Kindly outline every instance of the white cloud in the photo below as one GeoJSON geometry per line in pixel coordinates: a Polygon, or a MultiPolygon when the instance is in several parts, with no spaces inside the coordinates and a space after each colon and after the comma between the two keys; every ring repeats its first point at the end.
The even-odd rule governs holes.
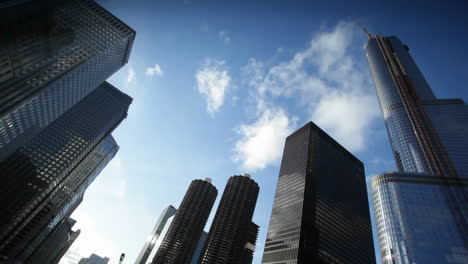
{"type": "Polygon", "coordinates": [[[225,44],[229,44],[231,40],[231,39],[228,32],[224,30],[222,30],[218,32],[218,36],[220,40],[224,42],[225,44]]]}
{"type": "Polygon", "coordinates": [[[236,131],[243,136],[241,138],[236,144],[234,149],[235,153],[234,160],[241,163],[243,168],[247,170],[252,171],[265,168],[270,163],[278,160],[281,156],[285,138],[292,132],[291,126],[294,121],[291,121],[282,109],[266,109],[256,122],[248,125],[241,125],[236,131]]]}
{"type": "Polygon", "coordinates": [[[129,64],[127,78],[127,82],[130,83],[134,81],[135,77],[135,72],[132,66],[130,65],[129,64]]]}
{"type": "MultiPolygon", "coordinates": [[[[309,118],[352,152],[364,150],[367,136],[372,122],[380,113],[377,105],[366,65],[361,65],[351,53],[354,46],[353,37],[355,33],[352,24],[342,22],[337,24],[335,28],[320,32],[313,37],[306,48],[295,53],[289,60],[283,61],[270,65],[264,62],[251,58],[248,63],[242,70],[245,84],[253,88],[252,95],[256,102],[258,123],[262,120],[265,111],[278,107],[278,101],[289,100],[291,104],[298,105],[305,110],[301,114],[309,118]]],[[[248,151],[257,147],[241,143],[245,141],[246,131],[244,131],[234,149],[237,160],[246,161],[255,159],[256,152],[248,151]]],[[[277,153],[281,151],[280,146],[271,138],[271,144],[279,149],[270,151],[277,153]]],[[[263,164],[274,162],[274,158],[264,159],[263,164]]]]}
{"type": "Polygon", "coordinates": [[[229,73],[225,65],[225,61],[207,58],[202,65],[202,68],[197,71],[196,76],[197,84],[199,93],[205,98],[207,105],[207,111],[212,117],[216,111],[217,113],[222,105],[223,105],[226,93],[230,86],[231,78],[229,73]]]}
{"type": "Polygon", "coordinates": [[[158,77],[162,77],[164,73],[161,68],[160,65],[156,64],[155,63],[154,67],[149,67],[147,68],[145,73],[146,75],[151,77],[155,75],[158,77]]]}

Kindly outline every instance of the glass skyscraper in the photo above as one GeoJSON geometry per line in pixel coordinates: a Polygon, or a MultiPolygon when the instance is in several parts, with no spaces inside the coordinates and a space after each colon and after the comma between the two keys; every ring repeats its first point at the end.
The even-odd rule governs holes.
{"type": "Polygon", "coordinates": [[[454,198],[465,199],[468,188],[468,179],[463,179],[415,173],[395,172],[391,173],[385,173],[375,176],[372,182],[373,197],[379,242],[383,264],[403,264],[422,263],[426,264],[447,263],[468,263],[468,256],[466,248],[466,238],[463,234],[463,228],[460,224],[459,215],[453,213],[454,210],[468,212],[468,203],[458,205],[453,203],[454,198]]]}
{"type": "Polygon", "coordinates": [[[59,222],[71,215],[81,202],[85,191],[96,177],[115,155],[119,148],[112,135],[108,135],[96,146],[70,174],[65,181],[62,187],[52,199],[47,204],[31,221],[32,222],[31,234],[36,233],[32,230],[38,230],[38,233],[27,244],[15,258],[18,261],[23,261],[30,258],[29,257],[54,229],[59,222]]]}
{"type": "Polygon", "coordinates": [[[430,263],[468,263],[468,197],[467,193],[468,165],[468,106],[460,99],[437,99],[409,53],[409,48],[396,37],[383,37],[379,34],[374,37],[370,36],[365,48],[367,57],[399,173],[384,173],[373,178],[372,187],[380,248],[383,263],[395,264],[430,263]]]}
{"type": "Polygon", "coordinates": [[[284,150],[264,252],[262,262],[271,264],[352,263],[358,264],[367,263],[375,263],[375,259],[368,202],[363,163],[344,148],[313,123],[310,122],[286,138],[284,150]]]}
{"type": "Polygon", "coordinates": [[[154,245],[153,248],[148,257],[148,262],[146,263],[150,263],[150,261],[154,258],[167,233],[172,222],[174,218],[174,215],[168,218],[166,223],[154,245]]]}
{"type": "Polygon", "coordinates": [[[81,200],[86,190],[90,185],[107,165],[114,157],[119,150],[119,146],[111,134],[108,134],[79,164],[68,176],[61,189],[54,198],[50,201],[54,208],[61,211],[53,213],[55,216],[48,226],[48,228],[52,228],[65,217],[74,211],[70,209],[77,206],[81,200]]]}
{"type": "Polygon", "coordinates": [[[66,218],[58,224],[55,227],[49,234],[46,238],[34,251],[31,256],[26,259],[23,263],[28,264],[57,264],[72,244],[80,234],[80,230],[72,231],[72,228],[76,221],[70,218],[66,218]]]}
{"type": "Polygon", "coordinates": [[[97,87],[115,72],[127,63],[135,35],[135,31],[91,0],[70,0],[58,1],[45,0],[41,1],[16,1],[12,6],[8,4],[0,6],[0,86],[0,161],[18,149],[97,87]]]}
{"type": "Polygon", "coordinates": [[[135,264],[147,264],[152,251],[154,250],[156,243],[162,234],[162,232],[166,226],[171,223],[167,221],[178,211],[171,205],[164,209],[161,215],[155,225],[152,231],[148,237],[146,241],[135,262],[135,264]]]}
{"type": "Polygon", "coordinates": [[[204,180],[199,179],[193,180],[186,193],[179,208],[176,213],[168,230],[152,261],[152,264],[190,264],[208,218],[217,196],[217,190],[215,186],[211,184],[211,180],[208,178],[204,180]]]}
{"type": "Polygon", "coordinates": [[[260,188],[256,182],[247,174],[243,175],[237,175],[230,177],[227,183],[210,229],[203,253],[198,263],[203,264],[239,264],[237,263],[250,264],[247,262],[241,262],[241,257],[246,254],[245,248],[249,249],[252,255],[255,248],[255,243],[251,237],[253,224],[252,219],[255,209],[260,188]]]}
{"type": "MultiPolygon", "coordinates": [[[[51,205],[73,181],[82,182],[75,170],[88,156],[120,123],[127,115],[127,111],[132,99],[108,83],[105,82],[70,109],[15,152],[0,163],[0,172],[3,180],[0,190],[0,252],[6,255],[17,254],[42,226],[36,220],[39,214],[46,214],[52,209],[51,205]]],[[[74,190],[69,190],[71,194],[74,190]]]]}

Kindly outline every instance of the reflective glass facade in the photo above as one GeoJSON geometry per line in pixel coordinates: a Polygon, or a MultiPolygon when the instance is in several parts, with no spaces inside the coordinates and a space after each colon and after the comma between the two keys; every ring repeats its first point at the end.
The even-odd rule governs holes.
{"type": "MultiPolygon", "coordinates": [[[[399,94],[397,85],[394,80],[376,39],[375,38],[368,41],[365,48],[367,58],[382,111],[390,140],[397,167],[401,171],[410,171],[415,172],[430,173],[428,166],[424,158],[417,139],[399,94]]],[[[399,41],[400,46],[396,49],[406,54],[404,47],[399,41]]],[[[417,68],[416,65],[410,64],[409,68],[417,68]]]]}
{"type": "Polygon", "coordinates": [[[463,150],[468,146],[468,108],[462,100],[458,99],[441,100],[436,98],[408,51],[408,47],[395,37],[383,37],[382,42],[392,51],[392,58],[397,61],[396,67],[402,72],[403,76],[399,75],[393,71],[385,56],[377,37],[369,40],[365,47],[366,54],[385,121],[394,155],[399,171],[435,174],[449,174],[453,176],[456,174],[460,177],[467,177],[466,163],[468,152],[463,150]],[[412,89],[416,94],[404,103],[404,90],[412,89]],[[404,87],[405,83],[409,84],[410,88],[404,87]],[[399,81],[403,77],[405,82],[399,81]],[[420,135],[427,135],[426,139],[420,135]],[[435,169],[442,166],[442,170],[435,169]]]}
{"type": "Polygon", "coordinates": [[[468,179],[468,108],[462,99],[437,99],[410,55],[408,47],[395,37],[383,37],[379,35],[369,40],[365,48],[366,54],[385,121],[399,173],[390,173],[379,175],[373,179],[372,187],[382,262],[395,264],[406,263],[467,263],[468,241],[468,197],[466,191],[466,179],[468,179]]]}
{"type": "Polygon", "coordinates": [[[148,237],[146,241],[135,262],[137,264],[148,264],[149,257],[154,248],[156,243],[160,237],[164,228],[168,229],[166,228],[171,223],[167,220],[176,214],[177,210],[171,205],[164,209],[152,231],[148,237]]]}
{"type": "MultiPolygon", "coordinates": [[[[26,144],[0,163],[0,171],[3,183],[0,187],[0,221],[0,251],[5,254],[16,254],[16,249],[21,249],[34,233],[33,226],[39,227],[35,220],[38,214],[46,214],[53,209],[51,204],[75,179],[75,170],[88,156],[93,150],[126,117],[128,108],[132,100],[129,96],[121,92],[111,85],[105,82],[43,130],[26,144]]],[[[71,194],[74,190],[69,190],[71,194]]]]}
{"type": "Polygon", "coordinates": [[[204,180],[193,180],[183,199],[181,204],[175,215],[173,220],[151,264],[190,264],[208,218],[217,196],[217,190],[215,186],[211,184],[211,180],[208,179],[204,180]]]}
{"type": "Polygon", "coordinates": [[[152,250],[150,254],[149,255],[147,264],[148,263],[149,263],[155,256],[167,233],[172,222],[174,218],[174,216],[172,216],[168,218],[166,223],[154,245],[152,250]]]}
{"type": "Polygon", "coordinates": [[[375,263],[375,260],[366,187],[363,164],[350,153],[314,124],[310,122],[289,136],[286,140],[272,212],[265,247],[262,263],[278,264],[339,263],[375,263]]]}
{"type": "Polygon", "coordinates": [[[65,217],[70,215],[74,211],[70,208],[74,208],[78,202],[82,199],[85,191],[107,165],[115,156],[119,148],[116,141],[110,133],[92,150],[68,176],[61,189],[54,198],[50,201],[53,205],[59,211],[47,227],[52,228],[65,217]]]}
{"type": "Polygon", "coordinates": [[[55,1],[46,0],[42,1],[16,1],[21,3],[15,7],[14,16],[6,15],[14,11],[7,8],[0,8],[0,84],[0,160],[5,158],[24,144],[66,111],[86,96],[127,62],[135,35],[134,31],[122,22],[91,0],[73,0],[55,1]]]}
{"type": "Polygon", "coordinates": [[[451,177],[444,177],[422,174],[396,173],[385,173],[374,177],[372,181],[372,189],[379,241],[383,264],[406,264],[421,263],[428,264],[455,263],[459,264],[468,263],[468,251],[466,245],[466,239],[463,235],[463,230],[467,215],[463,216],[463,212],[468,212],[468,203],[455,204],[453,195],[466,200],[466,194],[468,190],[468,180],[451,177]]]}
{"type": "Polygon", "coordinates": [[[80,230],[76,231],[72,231],[72,228],[76,221],[70,218],[65,219],[56,226],[45,240],[36,248],[32,254],[24,263],[27,264],[57,264],[72,244],[80,234],[80,230]]]}
{"type": "Polygon", "coordinates": [[[460,177],[468,179],[468,106],[460,99],[438,99],[440,100],[424,101],[424,106],[431,120],[433,125],[446,149],[451,160],[457,172],[458,177],[460,177]]]}
{"type": "Polygon", "coordinates": [[[38,230],[38,234],[27,244],[15,258],[18,261],[23,261],[27,259],[53,230],[57,224],[71,215],[81,202],[85,191],[103,169],[115,155],[119,148],[112,135],[108,135],[99,143],[67,177],[62,187],[57,193],[37,215],[32,220],[33,224],[30,233],[33,234],[34,230],[38,230]]]}
{"type": "MultiPolygon", "coordinates": [[[[252,230],[252,219],[255,209],[260,188],[256,182],[247,175],[236,175],[229,178],[215,216],[211,226],[202,256],[199,262],[201,264],[236,264],[240,263],[249,264],[240,261],[246,247],[253,242],[248,240],[252,230]]],[[[252,250],[253,245],[249,246],[252,250]]]]}

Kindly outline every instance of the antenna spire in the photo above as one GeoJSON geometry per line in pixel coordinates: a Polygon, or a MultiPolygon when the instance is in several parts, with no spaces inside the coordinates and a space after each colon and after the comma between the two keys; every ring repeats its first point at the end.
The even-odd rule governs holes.
{"type": "Polygon", "coordinates": [[[373,38],[372,34],[370,34],[368,30],[355,18],[354,19],[356,23],[365,33],[368,37],[368,39],[372,39],[373,38]]]}

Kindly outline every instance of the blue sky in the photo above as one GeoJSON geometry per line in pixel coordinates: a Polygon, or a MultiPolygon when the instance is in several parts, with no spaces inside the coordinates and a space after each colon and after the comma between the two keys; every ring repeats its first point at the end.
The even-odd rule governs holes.
{"type": "Polygon", "coordinates": [[[397,35],[410,47],[410,51],[438,98],[468,98],[467,42],[468,7],[461,1],[318,1],[144,1],[105,0],[102,5],[137,31],[136,38],[129,64],[111,77],[110,82],[134,98],[128,117],[113,134],[122,149],[87,191],[83,202],[73,215],[82,233],[61,263],[75,263],[74,259],[94,253],[111,258],[111,263],[115,263],[122,252],[127,254],[126,264],[133,262],[162,210],[170,204],[178,206],[192,179],[210,177],[220,193],[206,228],[210,223],[228,178],[234,174],[250,173],[261,187],[254,219],[261,227],[253,263],[260,263],[270,215],[285,137],[311,119],[365,163],[367,176],[395,169],[383,121],[363,51],[366,37],[353,21],[356,16],[372,33],[379,32],[385,35],[397,35]]]}

